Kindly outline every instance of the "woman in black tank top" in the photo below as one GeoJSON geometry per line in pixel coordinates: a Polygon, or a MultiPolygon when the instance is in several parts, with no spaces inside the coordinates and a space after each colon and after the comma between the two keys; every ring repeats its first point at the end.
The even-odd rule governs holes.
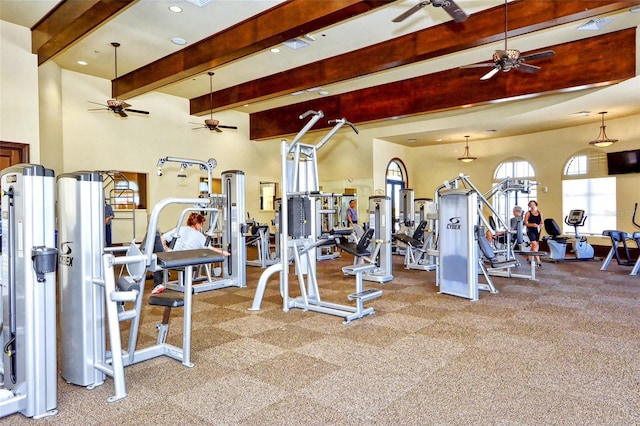
{"type": "MultiPolygon", "coordinates": [[[[524,224],[526,228],[527,235],[531,243],[531,251],[536,253],[539,249],[539,243],[541,228],[543,221],[542,213],[538,209],[538,204],[535,200],[531,200],[528,204],[529,210],[525,215],[524,220],[524,224]]],[[[534,256],[529,258],[529,261],[536,261],[537,266],[541,266],[540,260],[540,256],[534,256]]]]}

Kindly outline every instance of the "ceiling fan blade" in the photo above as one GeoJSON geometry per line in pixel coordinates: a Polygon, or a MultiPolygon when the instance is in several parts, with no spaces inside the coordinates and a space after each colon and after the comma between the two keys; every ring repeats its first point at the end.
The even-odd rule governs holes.
{"type": "Polygon", "coordinates": [[[124,111],[141,114],[144,114],[149,115],[149,113],[150,112],[141,110],[126,108],[124,111]]]}
{"type": "Polygon", "coordinates": [[[431,1],[422,1],[417,4],[392,20],[392,22],[398,23],[403,21],[415,13],[419,10],[428,5],[431,4],[431,1]]]}
{"type": "Polygon", "coordinates": [[[106,107],[102,108],[93,108],[87,110],[89,111],[106,111],[110,109],[106,107]]]}
{"type": "MultiPolygon", "coordinates": [[[[192,130],[194,130],[206,128],[206,126],[201,126],[197,127],[193,127],[192,130]]],[[[191,123],[194,124],[198,124],[196,123],[191,123]]]]}
{"type": "Polygon", "coordinates": [[[541,68],[537,66],[523,63],[519,63],[515,68],[521,71],[523,71],[529,73],[534,73],[538,72],[541,68]]]}
{"type": "Polygon", "coordinates": [[[463,69],[466,68],[478,68],[483,67],[481,68],[488,67],[495,67],[496,65],[495,63],[491,62],[492,63],[488,63],[472,64],[458,67],[463,69]]]}
{"type": "Polygon", "coordinates": [[[100,105],[106,108],[107,108],[107,105],[104,104],[91,101],[88,101],[86,102],[91,103],[96,105],[100,105]]]}
{"type": "Polygon", "coordinates": [[[522,60],[528,61],[545,58],[554,56],[555,52],[550,50],[549,51],[545,51],[532,54],[521,57],[522,60]]]}
{"type": "MultiPolygon", "coordinates": [[[[469,16],[452,0],[447,0],[442,2],[442,8],[453,18],[456,23],[464,22],[469,16]]],[[[433,6],[438,6],[440,2],[433,1],[433,6]]]]}
{"type": "Polygon", "coordinates": [[[127,108],[131,107],[131,105],[123,101],[121,104],[122,108],[127,108]]]}
{"type": "Polygon", "coordinates": [[[122,117],[128,117],[128,116],[125,112],[124,110],[121,110],[117,111],[113,111],[115,112],[122,117]]]}
{"type": "Polygon", "coordinates": [[[237,130],[239,128],[236,126],[219,125],[216,127],[220,128],[231,129],[237,130]]]}
{"type": "Polygon", "coordinates": [[[213,130],[217,132],[220,132],[221,134],[222,130],[217,126],[216,127],[211,130],[213,130]]]}
{"type": "Polygon", "coordinates": [[[500,69],[499,67],[495,67],[494,69],[490,71],[480,78],[480,80],[487,80],[494,76],[500,69]]]}

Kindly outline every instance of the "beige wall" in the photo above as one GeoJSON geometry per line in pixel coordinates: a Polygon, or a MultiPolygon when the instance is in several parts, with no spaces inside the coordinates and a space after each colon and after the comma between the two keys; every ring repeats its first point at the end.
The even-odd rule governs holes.
{"type": "Polygon", "coordinates": [[[30,144],[31,161],[37,164],[40,160],[38,89],[38,76],[37,57],[31,53],[31,33],[29,29],[0,20],[0,141],[30,144]]]}
{"type": "MultiPolygon", "coordinates": [[[[30,54],[30,31],[0,20],[0,80],[2,95],[0,102],[0,139],[32,144],[32,161],[53,168],[57,174],[79,170],[117,170],[147,173],[149,177],[149,205],[167,196],[195,196],[199,177],[207,176],[195,167],[188,168],[186,180],[177,180],[178,164],[166,165],[163,178],[156,175],[157,158],[169,156],[206,160],[212,157],[219,162],[213,177],[219,177],[221,171],[236,169],[245,172],[246,210],[261,223],[269,222],[274,213],[259,211],[259,181],[280,181],[280,140],[250,141],[248,135],[249,124],[247,114],[230,111],[215,114],[223,124],[236,125],[240,129],[216,133],[203,130],[194,131],[188,122],[201,122],[204,118],[188,116],[188,100],[159,93],[150,93],[128,100],[136,108],[151,111],[149,116],[132,115],[124,120],[107,111],[89,112],[89,101],[104,103],[110,94],[110,81],[59,69],[52,61],[38,68],[35,55],[30,54]]],[[[463,153],[464,142],[457,142],[425,147],[411,147],[384,142],[384,137],[433,129],[455,128],[461,120],[470,128],[480,128],[487,117],[494,113],[492,106],[484,106],[452,118],[436,113],[421,121],[400,120],[358,126],[359,135],[344,127],[318,152],[319,177],[325,191],[340,193],[347,187],[355,188],[362,201],[383,188],[386,166],[392,158],[400,158],[408,168],[409,182],[417,197],[432,197],[437,186],[461,173],[466,173],[480,190],[489,189],[493,172],[499,163],[516,155],[532,162],[540,185],[549,191],[540,195],[541,209],[547,217],[562,218],[561,193],[561,173],[564,165],[571,156],[588,146],[586,142],[597,136],[598,124],[582,124],[578,119],[574,127],[541,133],[479,141],[470,139],[471,152],[479,160],[470,164],[462,164],[455,159],[463,153]]],[[[630,220],[634,203],[640,200],[637,188],[640,183],[640,174],[618,176],[617,195],[618,228],[629,231],[634,230],[630,220]]],[[[621,141],[606,150],[615,151],[640,148],[640,115],[607,119],[607,132],[621,141]]],[[[519,112],[538,106],[535,100],[513,103],[504,115],[505,122],[517,121],[519,112]]],[[[327,133],[323,131],[309,133],[303,142],[315,144],[327,133]]],[[[161,222],[161,228],[173,227],[174,217],[161,222]]]]}

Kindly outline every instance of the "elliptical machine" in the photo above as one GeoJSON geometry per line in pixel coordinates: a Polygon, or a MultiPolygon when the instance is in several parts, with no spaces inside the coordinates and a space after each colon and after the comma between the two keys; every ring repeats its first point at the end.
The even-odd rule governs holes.
{"type": "Polygon", "coordinates": [[[564,223],[574,227],[574,235],[573,239],[566,237],[560,237],[561,231],[554,219],[548,218],[544,220],[545,231],[550,235],[542,239],[549,245],[550,253],[549,259],[554,262],[577,260],[590,260],[594,259],[594,249],[588,242],[587,238],[579,235],[578,227],[584,226],[587,218],[584,211],[576,209],[570,211],[569,215],[564,218],[564,223]],[[576,258],[566,258],[566,249],[569,242],[573,245],[572,252],[576,258]]]}

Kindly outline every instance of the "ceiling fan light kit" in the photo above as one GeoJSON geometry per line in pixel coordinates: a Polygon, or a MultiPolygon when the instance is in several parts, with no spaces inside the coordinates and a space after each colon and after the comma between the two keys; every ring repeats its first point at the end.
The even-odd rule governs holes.
{"type": "Polygon", "coordinates": [[[605,131],[606,127],[604,123],[604,115],[608,112],[604,111],[599,113],[602,117],[602,123],[600,127],[600,131],[597,138],[588,143],[594,146],[601,148],[610,146],[618,141],[618,139],[613,139],[608,137],[605,131]]]}
{"type": "MultiPolygon", "coordinates": [[[[219,124],[219,120],[213,119],[213,95],[212,78],[215,73],[211,71],[208,72],[210,83],[210,90],[209,94],[210,100],[210,118],[204,120],[204,126],[196,127],[192,129],[195,130],[205,128],[209,129],[211,131],[222,132],[221,128],[232,129],[237,129],[237,126],[227,126],[219,124]]],[[[197,123],[191,123],[194,124],[199,124],[197,123]]]]}
{"type": "Polygon", "coordinates": [[[469,163],[474,161],[478,158],[470,155],[469,146],[468,144],[469,136],[465,136],[466,140],[465,150],[464,151],[463,156],[458,158],[458,160],[464,163],[469,163]]]}
{"type": "MultiPolygon", "coordinates": [[[[105,105],[94,102],[89,101],[89,103],[106,106],[106,110],[109,110],[123,118],[129,117],[128,116],[127,112],[131,112],[141,114],[149,115],[149,112],[135,109],[130,109],[131,105],[115,97],[114,99],[108,99],[105,105]]],[[[117,56],[117,50],[119,46],[120,48],[120,43],[116,42],[112,42],[111,44],[114,48],[114,66],[115,76],[114,81],[118,79],[117,56]]],[[[91,109],[88,111],[105,110],[105,108],[100,108],[98,109],[91,109]]],[[[115,88],[115,82],[114,85],[115,88]]]]}
{"type": "Polygon", "coordinates": [[[528,73],[537,73],[541,68],[524,62],[555,56],[555,52],[550,50],[531,54],[522,57],[520,51],[516,49],[510,49],[507,47],[508,33],[507,1],[505,0],[504,9],[504,24],[505,28],[504,35],[504,50],[496,50],[492,56],[492,62],[466,65],[459,68],[491,67],[492,69],[481,77],[480,80],[487,80],[494,76],[499,71],[507,72],[514,69],[528,73]]]}

